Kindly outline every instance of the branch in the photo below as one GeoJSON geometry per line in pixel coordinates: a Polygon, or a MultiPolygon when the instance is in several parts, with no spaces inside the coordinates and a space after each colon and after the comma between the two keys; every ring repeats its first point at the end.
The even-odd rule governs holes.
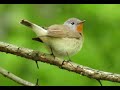
{"type": "Polygon", "coordinates": [[[0,43],[0,51],[3,52],[9,53],[19,56],[30,59],[36,61],[40,61],[42,62],[51,64],[59,67],[63,69],[77,73],[87,77],[99,80],[105,80],[115,82],[119,82],[120,84],[120,74],[118,74],[107,72],[97,70],[84,66],[77,64],[73,62],[71,62],[65,61],[61,59],[56,57],[55,60],[53,56],[39,52],[40,51],[37,51],[26,48],[19,47],[14,45],[1,42],[0,43]]]}
{"type": "Polygon", "coordinates": [[[30,82],[24,80],[15,75],[4,69],[0,67],[0,73],[6,77],[7,77],[16,82],[22,85],[27,86],[36,86],[36,85],[30,82]]]}

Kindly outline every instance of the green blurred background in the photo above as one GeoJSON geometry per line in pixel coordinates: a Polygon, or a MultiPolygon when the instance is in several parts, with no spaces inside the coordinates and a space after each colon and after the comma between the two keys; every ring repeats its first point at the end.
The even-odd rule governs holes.
{"type": "MultiPolygon", "coordinates": [[[[73,62],[86,66],[96,69],[114,73],[120,73],[120,18],[120,5],[114,4],[1,4],[0,7],[0,41],[9,43],[22,47],[30,48],[36,50],[42,51],[43,52],[47,52],[43,44],[34,41],[30,39],[37,36],[33,33],[31,29],[24,26],[19,23],[22,19],[26,19],[39,25],[44,26],[48,26],[54,24],[54,23],[61,24],[66,20],[71,17],[75,17],[80,19],[83,20],[85,19],[86,21],[84,25],[84,38],[85,38],[83,47],[80,52],[72,57],[73,62]]],[[[38,70],[34,61],[24,58],[13,55],[0,52],[0,66],[4,68],[18,76],[33,83],[36,83],[36,79],[39,78],[39,84],[43,86],[94,86],[98,86],[100,85],[96,80],[88,78],[75,73],[60,69],[58,67],[51,65],[45,63],[39,62],[39,65],[40,69],[38,70]]],[[[0,76],[0,86],[21,86],[21,85],[1,75],[0,76]]],[[[118,83],[106,81],[101,81],[104,86],[120,86],[120,84],[118,83]]]]}

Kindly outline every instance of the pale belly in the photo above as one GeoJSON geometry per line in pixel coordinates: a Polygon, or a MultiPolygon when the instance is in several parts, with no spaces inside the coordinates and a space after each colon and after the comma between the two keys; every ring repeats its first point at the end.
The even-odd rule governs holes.
{"type": "Polygon", "coordinates": [[[79,52],[82,47],[82,43],[83,43],[82,39],[68,38],[61,38],[63,39],[59,38],[61,39],[57,38],[53,38],[51,39],[53,40],[49,39],[49,43],[52,49],[53,54],[58,57],[64,57],[69,55],[70,56],[75,54],[79,52]]]}

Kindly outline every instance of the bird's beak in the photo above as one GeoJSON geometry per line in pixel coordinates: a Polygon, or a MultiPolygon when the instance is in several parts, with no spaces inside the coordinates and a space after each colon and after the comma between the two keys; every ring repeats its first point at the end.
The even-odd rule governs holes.
{"type": "Polygon", "coordinates": [[[83,20],[82,23],[83,23],[87,20],[83,20]]]}
{"type": "Polygon", "coordinates": [[[86,21],[84,20],[80,22],[77,24],[77,30],[78,32],[82,32],[83,28],[83,23],[86,21]]]}
{"type": "Polygon", "coordinates": [[[84,20],[79,23],[78,24],[78,25],[83,23],[87,20],[84,20]]]}

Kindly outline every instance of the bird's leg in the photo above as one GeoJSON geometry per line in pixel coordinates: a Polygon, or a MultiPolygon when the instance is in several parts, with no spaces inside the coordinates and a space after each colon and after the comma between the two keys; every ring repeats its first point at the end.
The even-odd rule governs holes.
{"type": "Polygon", "coordinates": [[[51,52],[50,56],[51,54],[54,58],[55,60],[55,55],[53,54],[53,50],[51,46],[50,47],[51,52]]]}
{"type": "Polygon", "coordinates": [[[36,64],[38,69],[39,69],[38,62],[39,61],[35,61],[36,64]]]}
{"type": "Polygon", "coordinates": [[[66,52],[68,57],[68,62],[72,61],[71,60],[69,56],[68,52],[66,52]]]}
{"type": "Polygon", "coordinates": [[[99,83],[101,87],[102,86],[103,86],[100,80],[96,79],[99,83]]]}
{"type": "MultiPolygon", "coordinates": [[[[62,64],[63,66],[64,62],[70,62],[71,60],[67,52],[66,53],[68,57],[68,60],[67,61],[63,60],[62,64]]],[[[61,68],[62,68],[62,67],[61,66],[61,68]]]]}

